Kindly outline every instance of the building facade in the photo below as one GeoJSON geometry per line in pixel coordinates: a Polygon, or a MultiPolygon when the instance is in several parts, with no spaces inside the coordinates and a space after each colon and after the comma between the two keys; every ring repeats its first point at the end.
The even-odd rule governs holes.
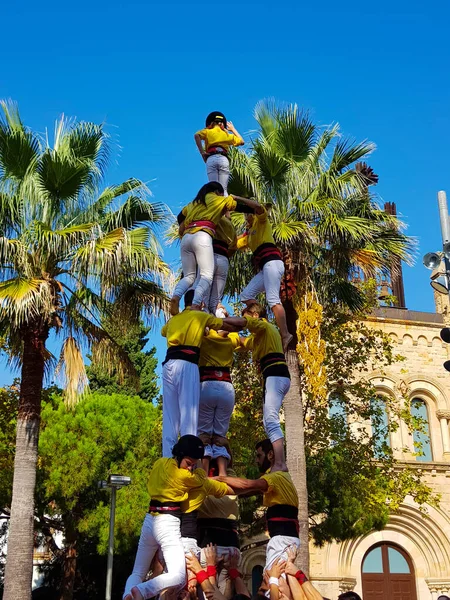
{"type": "MultiPolygon", "coordinates": [[[[427,506],[425,515],[411,498],[406,498],[400,510],[392,515],[385,529],[341,544],[329,544],[322,548],[311,547],[310,577],[324,596],[334,600],[344,591],[354,590],[366,600],[436,600],[440,594],[450,594],[450,374],[443,368],[443,363],[450,358],[450,345],[443,343],[439,335],[441,329],[448,320],[448,304],[437,297],[437,313],[414,312],[398,308],[381,308],[369,320],[370,326],[381,330],[390,336],[397,354],[401,354],[406,360],[395,364],[383,373],[374,371],[370,377],[380,399],[389,396],[399,401],[406,396],[410,399],[417,414],[428,423],[428,434],[422,434],[423,456],[417,456],[414,451],[414,439],[403,422],[392,435],[389,442],[400,465],[407,464],[423,471],[424,480],[441,496],[439,508],[427,506]]],[[[265,552],[264,535],[254,539],[244,554],[243,570],[250,586],[252,578],[256,582],[264,564],[265,552]]]]}

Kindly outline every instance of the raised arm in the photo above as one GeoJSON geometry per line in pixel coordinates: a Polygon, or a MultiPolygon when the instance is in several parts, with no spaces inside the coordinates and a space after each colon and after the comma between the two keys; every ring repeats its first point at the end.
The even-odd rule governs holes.
{"type": "Polygon", "coordinates": [[[227,121],[227,129],[233,133],[237,138],[239,138],[240,143],[236,144],[239,145],[237,146],[244,145],[244,140],[240,134],[238,132],[231,121],[227,121]]]}
{"type": "Polygon", "coordinates": [[[194,139],[199,152],[205,162],[208,157],[208,155],[206,152],[202,142],[202,138],[198,132],[194,135],[194,139]]]}
{"type": "Polygon", "coordinates": [[[268,489],[268,482],[264,479],[259,479],[253,480],[235,477],[227,477],[219,477],[218,479],[224,482],[234,490],[237,495],[254,493],[256,494],[261,493],[265,493],[268,489]]]}

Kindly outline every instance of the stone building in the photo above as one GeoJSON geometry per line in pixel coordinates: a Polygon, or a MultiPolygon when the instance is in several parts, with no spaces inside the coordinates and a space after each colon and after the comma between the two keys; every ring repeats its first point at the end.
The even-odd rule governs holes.
{"type": "MultiPolygon", "coordinates": [[[[383,374],[374,371],[370,377],[380,397],[389,396],[400,399],[406,395],[413,401],[414,408],[428,423],[429,435],[422,438],[424,456],[414,455],[414,441],[404,422],[391,436],[390,443],[400,464],[407,464],[423,471],[425,481],[442,496],[439,508],[428,506],[425,516],[412,499],[407,497],[399,511],[392,515],[385,529],[339,544],[329,544],[322,548],[311,547],[311,578],[324,596],[333,600],[343,591],[354,590],[366,600],[436,600],[440,594],[450,594],[450,375],[442,365],[449,357],[450,346],[441,341],[440,330],[448,319],[447,297],[443,307],[442,296],[437,298],[437,313],[416,312],[401,308],[381,308],[369,320],[369,325],[382,330],[391,337],[397,353],[405,357],[404,362],[395,364],[383,374]]],[[[244,554],[243,570],[251,588],[251,581],[257,581],[264,564],[265,547],[263,535],[255,539],[244,554]]]]}

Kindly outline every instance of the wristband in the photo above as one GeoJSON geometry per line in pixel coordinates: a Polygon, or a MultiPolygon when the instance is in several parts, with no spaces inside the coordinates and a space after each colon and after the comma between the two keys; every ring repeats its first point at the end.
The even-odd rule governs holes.
{"type": "Polygon", "coordinates": [[[299,581],[300,585],[303,585],[306,581],[307,583],[308,579],[304,573],[300,570],[299,569],[295,575],[295,578],[299,581]]]}
{"type": "Polygon", "coordinates": [[[204,581],[208,579],[208,575],[206,571],[205,570],[201,570],[196,574],[197,582],[201,585],[204,581]]]}
{"type": "Polygon", "coordinates": [[[235,568],[231,568],[228,573],[231,580],[234,580],[238,578],[242,577],[240,572],[235,568]]]}
{"type": "Polygon", "coordinates": [[[269,580],[269,586],[272,585],[280,586],[279,585],[279,578],[275,577],[270,577],[269,580]]]}
{"type": "Polygon", "coordinates": [[[212,565],[208,565],[206,570],[208,577],[216,577],[217,575],[217,571],[216,566],[212,565]]]}

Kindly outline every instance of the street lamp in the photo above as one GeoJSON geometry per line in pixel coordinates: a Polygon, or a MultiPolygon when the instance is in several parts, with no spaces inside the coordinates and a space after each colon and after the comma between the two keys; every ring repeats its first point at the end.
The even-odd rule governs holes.
{"type": "Polygon", "coordinates": [[[447,199],[445,191],[440,191],[438,194],[438,200],[442,240],[442,251],[438,252],[428,252],[423,258],[423,265],[432,271],[430,284],[434,290],[442,294],[449,294],[450,286],[450,218],[448,212],[447,199]]]}
{"type": "Polygon", "coordinates": [[[112,583],[113,561],[114,535],[115,512],[116,504],[116,491],[121,488],[131,484],[131,478],[127,476],[110,474],[107,481],[99,481],[98,484],[100,489],[110,488],[111,492],[110,517],[109,536],[106,585],[105,600],[111,600],[112,583]]]}

